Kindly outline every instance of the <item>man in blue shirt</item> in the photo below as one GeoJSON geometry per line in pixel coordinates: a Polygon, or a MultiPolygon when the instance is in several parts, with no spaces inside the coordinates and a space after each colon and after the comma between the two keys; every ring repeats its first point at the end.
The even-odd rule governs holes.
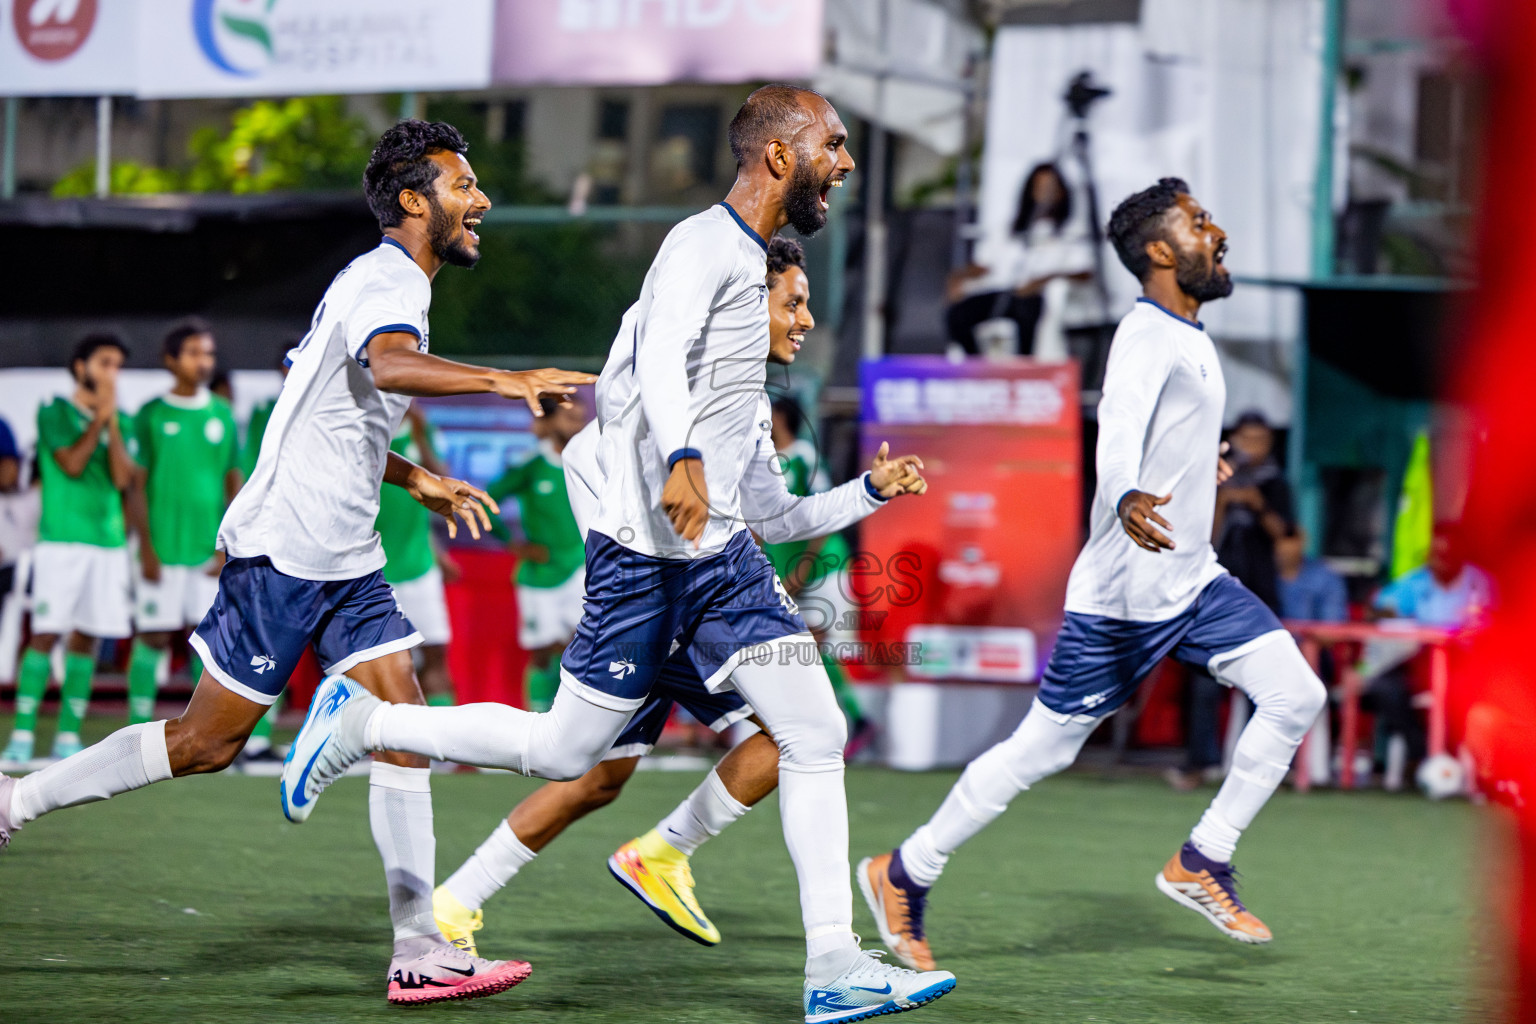
{"type": "Polygon", "coordinates": [[[1348,620],[1347,593],[1344,580],[1320,559],[1306,557],[1307,536],[1301,528],[1294,527],[1274,542],[1277,571],[1276,583],[1281,615],[1283,619],[1325,622],[1339,622],[1348,620]]]}

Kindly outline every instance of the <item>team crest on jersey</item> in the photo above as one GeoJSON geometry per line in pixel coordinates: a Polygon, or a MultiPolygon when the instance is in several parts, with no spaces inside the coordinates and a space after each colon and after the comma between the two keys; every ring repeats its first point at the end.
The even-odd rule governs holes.
{"type": "Polygon", "coordinates": [[[205,438],[210,444],[218,445],[223,441],[225,434],[225,425],[221,419],[212,418],[205,421],[203,430],[205,438]]]}
{"type": "Polygon", "coordinates": [[[179,434],[181,429],[180,423],[173,421],[167,421],[162,426],[163,433],[169,436],[175,436],[179,434]]]}

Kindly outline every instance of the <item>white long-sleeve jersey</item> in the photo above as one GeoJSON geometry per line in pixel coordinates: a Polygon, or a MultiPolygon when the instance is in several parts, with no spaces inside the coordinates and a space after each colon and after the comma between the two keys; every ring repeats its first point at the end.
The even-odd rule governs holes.
{"type": "Polygon", "coordinates": [[[740,496],[766,376],[765,363],[769,347],[765,242],[723,203],[681,222],[667,235],[645,279],[639,300],[625,315],[597,385],[597,409],[604,480],[592,527],[625,547],[651,557],[690,558],[716,554],[745,525],[740,496]],[[673,462],[687,455],[702,457],[711,513],[697,548],[676,533],[661,506],[661,496],[673,462]]]}
{"type": "MultiPolygon", "coordinates": [[[[765,394],[758,403],[758,427],[749,441],[745,472],[739,486],[738,499],[747,526],[768,544],[817,538],[842,530],[872,513],[887,502],[871,493],[866,473],[833,489],[808,496],[795,496],[788,489],[771,436],[771,407],[765,394]]],[[[580,531],[584,539],[595,520],[606,481],[602,455],[599,424],[595,419],[567,443],[562,455],[568,495],[580,531]]]]}
{"type": "Polygon", "coordinates": [[[1210,543],[1214,513],[1217,465],[1226,394],[1223,374],[1214,345],[1201,327],[1143,298],[1121,322],[1112,342],[1098,414],[1097,485],[1092,505],[1090,538],[1071,569],[1065,611],[1142,622],[1164,621],[1181,613],[1211,581],[1225,573],[1210,543]],[[1117,515],[1118,502],[1130,489],[1172,498],[1157,510],[1171,525],[1175,549],[1154,553],[1141,548],[1124,532],[1117,515]]]}

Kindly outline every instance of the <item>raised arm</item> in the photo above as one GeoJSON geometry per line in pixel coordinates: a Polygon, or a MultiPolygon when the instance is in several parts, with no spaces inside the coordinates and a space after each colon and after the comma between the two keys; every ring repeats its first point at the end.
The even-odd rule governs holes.
{"type": "Polygon", "coordinates": [[[923,494],[927,486],[921,475],[922,460],[912,455],[889,459],[887,445],[883,444],[869,471],[837,487],[810,496],[796,496],[787,487],[785,476],[773,465],[778,456],[765,440],[751,459],[740,491],[743,511],[753,532],[770,544],[818,538],[842,530],[884,506],[889,499],[903,493],[923,494]]]}
{"type": "Polygon", "coordinates": [[[380,390],[421,397],[492,393],[505,398],[525,400],[534,416],[542,416],[539,397],[550,396],[563,400],[580,385],[593,383],[597,378],[591,374],[553,369],[510,371],[459,363],[418,351],[418,337],[407,332],[386,332],[372,336],[366,344],[367,364],[372,371],[375,384],[380,390]]]}

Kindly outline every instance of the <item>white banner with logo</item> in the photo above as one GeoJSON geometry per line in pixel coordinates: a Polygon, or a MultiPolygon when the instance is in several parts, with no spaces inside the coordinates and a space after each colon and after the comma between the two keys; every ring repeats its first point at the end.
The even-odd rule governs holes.
{"type": "Polygon", "coordinates": [[[135,46],[137,0],[0,0],[0,96],[126,95],[135,92],[135,46]]]}
{"type": "Polygon", "coordinates": [[[138,28],[138,95],[145,98],[284,95],[482,88],[490,82],[494,0],[224,0],[156,0],[141,4],[138,28]]]}

